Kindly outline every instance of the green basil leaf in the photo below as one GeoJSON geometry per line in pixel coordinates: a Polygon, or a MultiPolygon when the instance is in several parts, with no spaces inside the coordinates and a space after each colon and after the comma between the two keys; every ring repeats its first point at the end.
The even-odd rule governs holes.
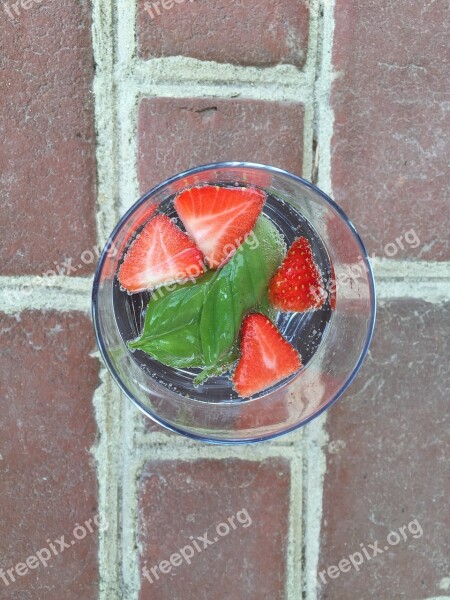
{"type": "Polygon", "coordinates": [[[196,281],[178,285],[174,290],[170,288],[160,288],[155,291],[149,302],[146,313],[143,331],[138,339],[128,343],[130,349],[141,349],[164,364],[179,368],[185,368],[203,366],[204,362],[198,324],[206,292],[214,273],[209,272],[196,281]]]}
{"type": "Polygon", "coordinates": [[[212,270],[196,280],[181,284],[175,285],[175,289],[170,289],[174,286],[158,288],[153,294],[148,305],[141,339],[163,336],[170,332],[182,331],[185,326],[197,322],[209,284],[214,277],[215,273],[212,270]]]}
{"type": "Polygon", "coordinates": [[[162,363],[166,365],[178,368],[200,367],[204,364],[200,337],[199,334],[198,323],[187,324],[183,329],[181,336],[179,331],[170,331],[161,336],[153,338],[147,337],[131,343],[129,346],[135,349],[141,349],[162,363]]]}
{"type": "Polygon", "coordinates": [[[206,294],[200,320],[200,333],[206,368],[222,362],[238,336],[243,316],[262,301],[271,278],[283,258],[284,248],[280,234],[268,219],[260,216],[253,231],[238,249],[230,260],[218,273],[216,278],[212,280],[206,294]]]}

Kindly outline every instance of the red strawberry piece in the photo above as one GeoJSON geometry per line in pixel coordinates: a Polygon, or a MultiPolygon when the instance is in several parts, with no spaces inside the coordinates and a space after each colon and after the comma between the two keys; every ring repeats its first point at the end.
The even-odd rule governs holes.
{"type": "Polygon", "coordinates": [[[100,281],[103,282],[107,279],[109,279],[114,276],[117,266],[114,257],[121,256],[124,250],[134,235],[135,230],[148,221],[153,214],[157,210],[157,205],[154,204],[147,207],[137,216],[131,217],[130,222],[130,229],[132,230],[129,235],[124,237],[121,242],[120,245],[112,244],[108,253],[111,258],[104,263],[100,281]]]}
{"type": "Polygon", "coordinates": [[[248,397],[269,387],[298,371],[302,365],[299,354],[284,338],[272,322],[264,315],[257,313],[248,315],[244,320],[241,331],[241,356],[233,376],[234,387],[240,396],[248,397]]]}
{"type": "Polygon", "coordinates": [[[164,284],[198,276],[204,272],[202,254],[189,237],[183,232],[165,215],[158,215],[149,221],[131,246],[119,270],[118,279],[123,288],[134,293],[160,286],[164,284]]]}
{"type": "Polygon", "coordinates": [[[181,192],[175,200],[175,207],[188,233],[202,251],[209,267],[215,268],[223,263],[237,248],[252,230],[265,202],[266,195],[261,191],[255,188],[204,186],[191,188],[181,192]]]}
{"type": "Polygon", "coordinates": [[[283,311],[303,312],[316,309],[324,304],[326,297],[321,276],[313,258],[310,242],[304,237],[300,237],[293,243],[280,267],[272,278],[269,287],[269,298],[273,306],[283,311]]]}

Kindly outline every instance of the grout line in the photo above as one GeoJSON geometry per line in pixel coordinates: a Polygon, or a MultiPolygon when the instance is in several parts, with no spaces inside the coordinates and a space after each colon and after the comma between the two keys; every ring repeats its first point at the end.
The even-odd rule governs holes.
{"type": "Polygon", "coordinates": [[[298,87],[266,82],[259,83],[254,81],[242,82],[235,81],[228,83],[221,81],[216,84],[202,81],[171,82],[159,83],[151,83],[148,79],[144,82],[136,81],[130,82],[130,86],[134,88],[138,94],[144,97],[195,98],[229,98],[287,102],[296,102],[307,103],[309,95],[306,82],[302,80],[298,87]]]}
{"type": "Polygon", "coordinates": [[[133,66],[139,62],[136,56],[136,2],[128,2],[123,6],[116,8],[116,29],[117,37],[116,42],[117,59],[115,71],[118,86],[124,83],[127,85],[131,82],[131,74],[133,66]]]}
{"type": "Polygon", "coordinates": [[[120,438],[120,426],[121,398],[119,392],[105,367],[101,367],[100,374],[101,383],[94,394],[93,401],[97,425],[99,433],[97,442],[91,450],[96,463],[99,490],[98,495],[99,513],[108,527],[106,531],[100,531],[99,538],[99,546],[100,600],[120,600],[118,585],[119,537],[118,506],[119,502],[117,480],[118,482],[118,455],[119,449],[115,441],[120,438]]]}
{"type": "Polygon", "coordinates": [[[377,279],[394,280],[402,279],[414,281],[414,280],[443,279],[450,280],[450,262],[403,260],[393,260],[385,258],[381,258],[373,257],[371,260],[377,279]]]}
{"type": "Polygon", "coordinates": [[[92,280],[90,277],[70,277],[61,275],[45,277],[37,276],[0,276],[0,311],[9,314],[15,314],[27,310],[51,310],[63,312],[74,311],[90,313],[92,280]]]}
{"type": "Polygon", "coordinates": [[[289,512],[289,523],[287,548],[286,591],[286,600],[298,600],[301,587],[302,575],[302,560],[303,546],[302,542],[304,534],[302,520],[303,488],[308,486],[308,482],[304,480],[302,466],[303,458],[299,447],[291,461],[291,470],[289,512]]]}
{"type": "Polygon", "coordinates": [[[138,600],[141,584],[139,557],[140,546],[138,536],[139,494],[139,479],[146,459],[141,456],[138,450],[135,438],[136,424],[139,414],[130,401],[121,394],[122,402],[124,406],[123,415],[122,456],[121,491],[122,537],[121,541],[122,597],[128,600],[138,600]]]}
{"type": "Polygon", "coordinates": [[[113,77],[114,46],[113,35],[113,23],[112,6],[109,0],[93,0],[93,16],[92,33],[94,58],[96,66],[93,87],[95,107],[96,150],[97,172],[97,209],[96,213],[97,233],[97,240],[103,246],[116,224],[118,217],[116,206],[116,193],[117,173],[116,164],[114,158],[116,154],[116,124],[115,93],[113,77]]]}
{"type": "Polygon", "coordinates": [[[138,109],[138,94],[131,84],[123,87],[119,85],[118,92],[119,140],[119,207],[122,214],[137,201],[140,195],[137,171],[137,162],[138,142],[137,131],[138,109]]]}
{"type": "MultiPolygon", "coordinates": [[[[116,10],[116,31],[117,61],[114,72],[117,94],[118,151],[117,156],[118,188],[118,205],[121,214],[138,199],[138,182],[136,170],[137,146],[137,103],[138,95],[130,75],[135,55],[135,44],[136,2],[128,2],[116,10]]],[[[120,543],[121,553],[120,573],[122,597],[132,600],[138,600],[141,585],[139,565],[138,514],[139,509],[138,490],[138,481],[144,460],[137,455],[136,426],[140,415],[134,406],[121,394],[123,410],[121,453],[121,469],[118,490],[120,495],[121,535],[120,543]]]]}
{"type": "Polygon", "coordinates": [[[305,179],[310,180],[312,175],[314,158],[313,146],[314,132],[314,104],[310,101],[304,104],[305,109],[303,124],[303,145],[302,154],[303,158],[302,175],[305,179]]]}
{"type": "Polygon", "coordinates": [[[308,0],[309,4],[309,26],[308,39],[307,58],[304,68],[304,75],[306,80],[304,86],[304,93],[307,97],[304,101],[305,108],[304,123],[303,164],[302,174],[305,179],[311,180],[313,176],[313,168],[315,156],[314,146],[315,128],[314,124],[315,120],[314,91],[315,87],[317,58],[320,49],[319,36],[321,22],[319,18],[320,10],[320,0],[308,0]]]}
{"type": "Polygon", "coordinates": [[[305,426],[304,437],[305,441],[304,448],[304,465],[303,474],[306,484],[304,492],[304,499],[302,517],[304,531],[303,536],[303,558],[304,562],[303,581],[303,597],[307,600],[317,600],[317,575],[320,550],[321,528],[323,509],[323,489],[326,470],[326,446],[328,439],[328,435],[325,429],[326,413],[305,426]]]}
{"type": "Polygon", "coordinates": [[[332,55],[334,28],[334,10],[335,0],[320,0],[319,5],[323,12],[322,29],[319,33],[319,42],[320,50],[317,55],[318,60],[317,67],[318,71],[314,93],[316,112],[315,132],[317,141],[318,161],[318,177],[319,187],[328,194],[332,196],[331,169],[331,142],[334,126],[334,113],[329,100],[333,80],[332,55]]]}
{"type": "Polygon", "coordinates": [[[450,281],[434,280],[425,281],[418,279],[409,279],[401,281],[390,281],[380,280],[376,281],[377,296],[380,302],[389,299],[400,299],[400,298],[421,300],[433,304],[439,304],[450,300],[450,281]]]}
{"type": "MultiPolygon", "coordinates": [[[[135,30],[136,16],[136,2],[129,2],[117,11],[117,62],[114,74],[117,90],[118,134],[119,141],[118,148],[118,176],[119,208],[121,215],[137,201],[140,195],[136,169],[137,159],[137,110],[139,93],[133,77],[134,66],[139,63],[136,57],[136,34],[135,30]]],[[[150,74],[143,77],[146,81],[150,74]]]]}
{"type": "MultiPolygon", "coordinates": [[[[122,404],[120,392],[101,362],[100,376],[101,384],[94,394],[93,402],[98,431],[98,442],[92,451],[96,460],[99,510],[106,518],[109,524],[108,530],[99,535],[99,571],[100,585],[99,600],[119,600],[124,596],[121,592],[120,561],[120,494],[121,490],[119,474],[121,466],[121,450],[119,441],[122,436],[122,404]]],[[[93,22],[92,26],[93,48],[96,69],[93,86],[95,103],[96,135],[97,144],[96,149],[98,187],[97,210],[97,241],[103,245],[113,229],[118,219],[117,200],[118,178],[117,158],[117,97],[114,82],[115,41],[114,37],[115,21],[115,3],[110,0],[93,0],[93,22]]]]}
{"type": "MultiPolygon", "coordinates": [[[[143,434],[136,433],[136,443],[138,447],[139,454],[143,459],[156,458],[167,460],[179,459],[183,460],[195,460],[209,458],[217,459],[238,458],[249,460],[262,460],[273,457],[291,458],[295,456],[296,450],[294,443],[287,445],[281,445],[271,441],[246,445],[213,445],[202,442],[191,441],[178,435],[176,441],[175,434],[171,435],[159,434],[166,439],[159,438],[158,442],[154,437],[158,434],[147,432],[146,437],[152,440],[142,443],[143,434]]],[[[290,435],[284,438],[289,439],[290,435]]]]}
{"type": "MultiPolygon", "coordinates": [[[[302,597],[306,600],[317,600],[317,570],[319,561],[323,502],[323,489],[326,466],[325,446],[327,438],[325,427],[327,413],[314,420],[304,430],[303,456],[304,496],[302,511],[303,528],[302,547],[303,570],[302,575],[302,597]]],[[[320,25],[317,30],[318,48],[316,59],[317,74],[314,91],[315,120],[314,124],[315,130],[314,137],[317,141],[316,155],[314,162],[317,167],[317,182],[319,187],[328,193],[332,194],[331,175],[331,142],[334,125],[334,116],[329,99],[332,82],[332,55],[334,31],[334,8],[335,0],[321,0],[313,6],[321,16],[320,25]]]]}
{"type": "Polygon", "coordinates": [[[197,97],[214,96],[235,97],[239,96],[257,99],[295,101],[308,101],[312,86],[311,77],[306,70],[300,70],[292,65],[279,65],[272,67],[246,67],[200,60],[181,56],[158,58],[143,62],[136,60],[124,68],[131,69],[129,79],[142,94],[158,96],[183,97],[197,97]]]}

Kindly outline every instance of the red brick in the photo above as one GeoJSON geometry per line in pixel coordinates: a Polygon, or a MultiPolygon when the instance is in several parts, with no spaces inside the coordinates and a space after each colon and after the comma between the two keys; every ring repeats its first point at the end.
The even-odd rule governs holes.
{"type": "Polygon", "coordinates": [[[334,68],[337,74],[332,95],[332,104],[336,117],[332,147],[332,180],[334,196],[348,212],[363,236],[371,251],[383,257],[385,246],[413,227],[421,242],[417,248],[407,247],[394,255],[396,259],[427,259],[445,260],[450,258],[447,222],[441,217],[448,212],[448,183],[450,172],[448,165],[450,118],[448,107],[448,77],[450,66],[450,55],[448,47],[449,4],[445,2],[411,2],[407,0],[337,0],[335,14],[336,22],[334,56],[334,68]]]}
{"type": "Polygon", "coordinates": [[[140,187],[143,192],[168,177],[191,167],[217,161],[249,161],[270,164],[301,174],[302,162],[304,108],[302,104],[246,100],[206,99],[179,99],[157,98],[142,100],[139,112],[139,169],[140,187]]]}
{"type": "Polygon", "coordinates": [[[329,410],[327,426],[330,438],[324,493],[324,512],[322,528],[320,571],[361,549],[361,543],[373,554],[368,545],[378,541],[383,553],[362,564],[359,573],[352,569],[321,587],[320,599],[346,600],[353,598],[372,598],[424,598],[441,596],[440,581],[449,574],[450,518],[448,500],[450,493],[450,470],[448,458],[450,423],[448,400],[450,386],[449,351],[450,303],[439,306],[416,300],[402,299],[385,303],[380,310],[375,335],[370,354],[360,374],[345,397],[329,410]],[[424,534],[415,540],[406,528],[407,539],[385,551],[387,535],[414,521],[418,520],[424,534]]]}
{"type": "Polygon", "coordinates": [[[189,537],[197,538],[207,532],[209,541],[217,538],[216,527],[244,509],[248,512],[240,513],[241,521],[235,519],[235,528],[199,553],[195,549],[190,566],[186,563],[173,567],[171,573],[161,575],[151,583],[143,577],[140,598],[156,600],[194,599],[199,597],[232,600],[269,598],[275,600],[285,599],[286,555],[290,478],[289,464],[283,459],[272,458],[259,462],[231,459],[222,460],[174,461],[152,461],[146,465],[140,483],[140,537],[142,546],[141,565],[149,570],[193,541],[189,537]]]}
{"type": "Polygon", "coordinates": [[[173,6],[169,10],[160,8],[160,15],[154,9],[151,14],[145,8],[146,2],[139,0],[138,7],[138,43],[140,56],[145,59],[168,56],[189,56],[194,58],[232,64],[266,66],[282,63],[289,63],[301,67],[304,63],[306,55],[308,38],[309,4],[306,0],[279,0],[250,3],[243,0],[228,2],[221,0],[211,0],[206,4],[200,1],[187,0],[176,3],[169,0],[165,3],[173,6]]]}
{"type": "MultiPolygon", "coordinates": [[[[20,14],[12,21],[3,9],[15,2],[2,3],[0,23],[0,94],[1,111],[0,134],[2,141],[0,152],[0,186],[2,190],[0,274],[41,274],[55,267],[54,262],[61,266],[65,259],[72,258],[75,266],[80,263],[80,255],[85,250],[91,250],[95,242],[94,204],[95,200],[95,175],[93,109],[91,86],[93,71],[90,30],[90,5],[71,0],[64,2],[31,3],[29,10],[20,9],[20,14]]],[[[84,274],[94,269],[92,265],[80,268],[76,275],[84,274]]]]}
{"type": "MultiPolygon", "coordinates": [[[[2,400],[0,454],[0,566],[4,571],[25,560],[64,534],[66,543],[72,541],[74,527],[97,515],[97,498],[95,470],[89,450],[97,438],[91,400],[98,378],[97,361],[87,355],[95,348],[90,320],[80,313],[66,314],[25,312],[16,317],[0,314],[0,396],[2,400]]],[[[42,565],[7,586],[0,578],[0,598],[23,598],[29,600],[58,600],[63,597],[69,600],[91,600],[98,595],[97,533],[88,533],[86,537],[50,560],[46,569],[42,565]]]]}

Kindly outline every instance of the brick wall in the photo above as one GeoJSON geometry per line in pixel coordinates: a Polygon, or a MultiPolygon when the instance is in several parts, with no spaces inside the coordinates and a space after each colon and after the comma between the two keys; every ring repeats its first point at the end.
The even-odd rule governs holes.
{"type": "Polygon", "coordinates": [[[171,600],[208,599],[333,600],[450,598],[449,529],[449,341],[448,145],[449,5],[445,0],[412,3],[405,0],[276,0],[260,2],[201,0],[114,3],[110,0],[77,1],[23,0],[0,6],[1,121],[0,178],[2,194],[0,261],[0,390],[2,399],[0,453],[0,598],[90,600],[171,600]],[[98,358],[89,317],[91,279],[97,252],[121,214],[148,187],[174,173],[200,163],[229,159],[268,162],[314,180],[346,209],[363,236],[373,257],[379,292],[379,315],[372,349],[360,375],[342,399],[327,414],[295,433],[270,443],[246,447],[211,447],[186,440],[147,422],[120,393],[98,358]],[[191,557],[192,538],[202,538],[191,557]]]}

